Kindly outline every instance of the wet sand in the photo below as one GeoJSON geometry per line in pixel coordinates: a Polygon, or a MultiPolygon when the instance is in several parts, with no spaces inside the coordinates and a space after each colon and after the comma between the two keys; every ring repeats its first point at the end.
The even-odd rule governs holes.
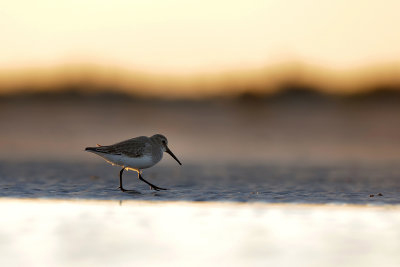
{"type": "Polygon", "coordinates": [[[128,193],[121,192],[118,188],[120,167],[112,166],[96,156],[82,151],[97,161],[92,163],[76,162],[0,162],[0,197],[27,198],[125,200],[184,201],[215,201],[289,203],[302,203],[319,204],[332,203],[365,204],[400,204],[400,185],[399,181],[400,173],[400,167],[395,165],[362,165],[344,164],[324,166],[302,165],[286,165],[272,164],[268,165],[206,164],[185,164],[181,167],[171,159],[165,158],[163,162],[143,172],[143,176],[150,182],[170,190],[157,192],[150,189],[148,185],[138,180],[136,173],[131,171],[124,173],[124,187],[135,191],[128,193]]]}
{"type": "Polygon", "coordinates": [[[229,201],[250,202],[394,204],[400,204],[400,121],[398,117],[400,110],[400,98],[339,99],[334,97],[292,93],[286,96],[278,95],[271,99],[256,98],[167,101],[152,99],[133,99],[123,95],[106,96],[102,95],[57,94],[7,97],[0,98],[0,196],[22,198],[115,199],[205,201],[229,201]],[[139,182],[133,172],[124,173],[125,188],[137,190],[142,194],[122,194],[117,189],[119,168],[110,166],[99,157],[83,150],[86,146],[106,145],[139,135],[151,135],[158,132],[168,136],[170,148],[184,165],[180,166],[168,155],[156,166],[144,171],[144,177],[158,186],[172,189],[163,193],[152,193],[145,184],[139,182]]]}
{"type": "Polygon", "coordinates": [[[398,266],[400,262],[400,207],[389,205],[384,206],[277,204],[258,204],[167,202],[92,200],[25,200],[2,198],[0,202],[0,266],[184,266],[292,266],[398,266]]]}

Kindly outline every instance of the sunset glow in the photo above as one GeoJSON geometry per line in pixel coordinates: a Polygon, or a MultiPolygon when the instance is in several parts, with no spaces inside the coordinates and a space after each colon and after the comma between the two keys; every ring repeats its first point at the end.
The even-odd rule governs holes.
{"type": "MultiPolygon", "coordinates": [[[[376,0],[364,1],[314,1],[310,0],[290,1],[267,0],[261,1],[182,1],[178,0],[136,1],[119,0],[115,1],[74,0],[70,1],[32,1],[20,0],[4,3],[0,11],[1,38],[0,61],[0,89],[19,87],[23,81],[41,86],[71,77],[89,79],[81,69],[92,69],[93,83],[114,82],[117,86],[128,87],[133,81],[148,88],[159,88],[167,82],[179,93],[201,86],[214,92],[222,84],[226,86],[226,77],[241,77],[242,83],[249,82],[255,86],[275,83],[274,79],[259,81],[265,74],[265,69],[279,69],[288,62],[301,63],[323,72],[327,71],[329,77],[323,83],[327,84],[334,80],[340,91],[362,85],[359,76],[372,66],[385,66],[391,74],[385,74],[384,80],[398,77],[400,57],[400,35],[396,30],[400,24],[400,2],[395,0],[381,1],[376,0]],[[65,74],[64,69],[76,69],[65,74]]],[[[282,75],[292,74],[291,68],[283,70],[282,75]]],[[[307,79],[314,75],[306,70],[307,79]]],[[[314,82],[318,87],[321,83],[318,79],[314,82]]]]}

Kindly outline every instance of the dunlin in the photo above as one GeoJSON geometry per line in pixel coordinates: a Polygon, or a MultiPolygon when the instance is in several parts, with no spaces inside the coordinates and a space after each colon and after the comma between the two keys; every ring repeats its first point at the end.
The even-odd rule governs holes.
{"type": "Polygon", "coordinates": [[[156,134],[150,137],[142,136],[126,140],[109,146],[87,147],[85,150],[96,154],[104,158],[109,163],[123,167],[119,174],[120,182],[120,191],[128,191],[122,187],[122,175],[124,170],[128,169],[136,171],[140,180],[150,185],[150,188],[154,190],[167,190],[157,186],[145,180],[141,175],[142,169],[148,168],[153,166],[161,160],[163,156],[163,152],[167,152],[169,154],[181,165],[181,163],[168,147],[168,142],[166,137],[160,134],[156,134]]]}

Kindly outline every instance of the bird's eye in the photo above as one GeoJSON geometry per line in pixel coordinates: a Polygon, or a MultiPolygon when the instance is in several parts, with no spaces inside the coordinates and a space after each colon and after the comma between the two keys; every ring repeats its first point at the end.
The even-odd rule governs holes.
{"type": "Polygon", "coordinates": [[[161,141],[163,142],[161,143],[166,144],[166,141],[164,140],[161,141]]]}

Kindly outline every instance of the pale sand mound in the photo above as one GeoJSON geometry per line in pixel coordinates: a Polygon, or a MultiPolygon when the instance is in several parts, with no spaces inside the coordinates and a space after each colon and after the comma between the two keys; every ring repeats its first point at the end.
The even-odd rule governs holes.
{"type": "Polygon", "coordinates": [[[0,266],[7,266],[266,266],[400,266],[400,206],[365,206],[268,204],[204,203],[174,202],[112,201],[31,200],[3,199],[0,203],[0,266]]]}

